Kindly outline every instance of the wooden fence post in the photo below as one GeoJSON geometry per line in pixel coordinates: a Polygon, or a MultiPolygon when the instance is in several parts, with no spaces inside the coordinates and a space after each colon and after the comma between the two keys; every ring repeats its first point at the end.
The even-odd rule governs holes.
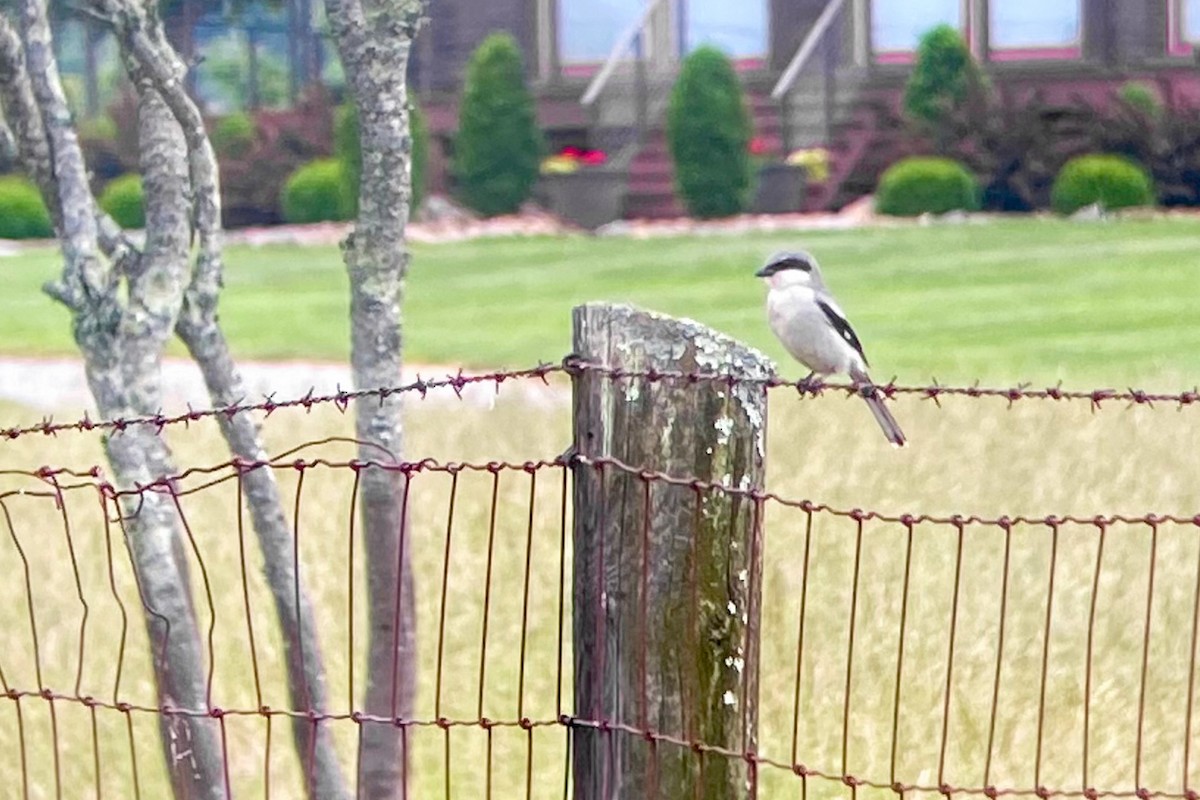
{"type": "Polygon", "coordinates": [[[766,390],[761,380],[771,375],[771,364],[761,353],[701,325],[618,305],[590,304],[574,309],[574,352],[584,365],[574,376],[574,547],[573,602],[576,723],[573,736],[574,796],[577,800],[624,798],[731,800],[756,796],[754,765],[741,754],[756,752],[762,528],[762,504],[744,493],[707,489],[691,480],[749,489],[762,489],[765,463],[766,390]],[[735,380],[615,377],[588,364],[635,371],[662,370],[728,375],[735,380]],[[661,736],[732,751],[733,755],[680,745],[661,736]],[[685,479],[683,483],[663,480],[648,471],[685,479]]]}

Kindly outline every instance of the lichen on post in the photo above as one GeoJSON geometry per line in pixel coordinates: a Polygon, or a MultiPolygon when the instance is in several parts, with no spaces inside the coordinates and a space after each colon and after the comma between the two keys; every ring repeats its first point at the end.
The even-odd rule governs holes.
{"type": "Polygon", "coordinates": [[[701,325],[619,305],[590,304],[574,309],[574,349],[579,365],[574,378],[574,637],[575,651],[574,796],[580,800],[604,800],[619,797],[728,799],[751,796],[753,775],[745,758],[704,754],[661,737],[743,753],[756,751],[762,506],[749,490],[762,488],[765,469],[766,386],[773,367],[761,353],[701,325]],[[644,376],[650,370],[728,376],[697,380],[644,376]]]}

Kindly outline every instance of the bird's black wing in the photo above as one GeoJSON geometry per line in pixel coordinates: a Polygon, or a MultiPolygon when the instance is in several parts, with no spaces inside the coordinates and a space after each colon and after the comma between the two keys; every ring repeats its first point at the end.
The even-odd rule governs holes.
{"type": "Polygon", "coordinates": [[[816,302],[829,323],[842,339],[863,357],[864,364],[869,366],[864,350],[860,341],[849,323],[836,305],[817,296],[816,302]]]}

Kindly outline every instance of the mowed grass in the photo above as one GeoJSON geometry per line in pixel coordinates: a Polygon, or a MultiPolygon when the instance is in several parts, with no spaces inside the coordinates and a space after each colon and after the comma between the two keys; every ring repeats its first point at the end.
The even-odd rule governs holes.
{"type": "MultiPolygon", "coordinates": [[[[779,248],[804,247],[814,252],[865,345],[878,377],[905,381],[956,380],[1131,383],[1200,373],[1200,316],[1194,301],[1200,282],[1200,220],[1171,218],[1091,224],[1045,219],[1017,219],[982,225],[900,226],[821,232],[756,233],[640,240],[583,236],[480,241],[416,247],[404,306],[407,358],[414,363],[476,367],[521,366],[560,358],[569,346],[571,306],[590,300],[620,300],[699,320],[784,358],[763,322],[763,287],[751,275],[767,254],[779,248]]],[[[230,247],[222,318],[235,350],[243,358],[345,359],[348,346],[347,299],[341,257],[335,247],[230,247]]],[[[57,255],[48,249],[6,260],[7,289],[0,297],[0,354],[74,353],[66,314],[37,289],[60,268],[57,255]]]]}
{"type": "MultiPolygon", "coordinates": [[[[964,525],[957,604],[953,594],[960,533],[951,524],[914,526],[898,717],[894,713],[907,532],[903,525],[866,522],[862,529],[851,681],[846,695],[857,528],[852,520],[816,514],[809,540],[803,511],[768,502],[765,519],[759,754],[787,763],[794,757],[812,769],[874,781],[1024,788],[1136,788],[1177,792],[1200,778],[1198,730],[1191,725],[1191,761],[1184,763],[1193,617],[1200,539],[1195,525],[1159,524],[1152,562],[1152,529],[1144,524],[1110,526],[1098,561],[1099,530],[1090,524],[1061,526],[1050,598],[1052,531],[1041,525],[1013,527],[1006,574],[1005,532],[993,526],[964,525]],[[1094,603],[1088,774],[1083,776],[1085,666],[1094,603]],[[801,601],[807,596],[798,716],[793,714],[801,601]],[[1039,711],[1047,605],[1051,604],[1044,713],[1039,711]],[[1141,760],[1137,760],[1139,705],[1144,693],[1141,760]]],[[[1196,448],[1197,409],[1107,406],[1096,414],[1085,403],[1019,402],[947,398],[941,406],[905,397],[895,407],[914,445],[900,452],[887,448],[860,402],[831,396],[803,401],[784,390],[771,395],[768,486],[783,496],[891,512],[986,515],[1200,512],[1200,448],[1196,448]]],[[[561,472],[547,469],[534,479],[522,471],[459,475],[450,524],[450,476],[419,475],[411,493],[413,564],[417,579],[419,719],[550,721],[571,710],[570,591],[562,604],[563,525],[561,472]],[[497,496],[490,584],[487,578],[493,490],[497,496]],[[567,649],[558,652],[559,619],[566,620],[567,649]]],[[[0,528],[0,670],[7,688],[78,694],[153,706],[155,699],[136,589],[118,532],[112,529],[113,591],[102,515],[92,489],[66,491],[66,507],[83,600],[78,595],[62,514],[50,496],[4,494],[13,529],[0,528]],[[29,563],[28,583],[17,542],[29,563]]],[[[281,644],[247,520],[247,564],[241,565],[235,484],[224,482],[181,500],[213,593],[195,588],[201,626],[214,629],[213,704],[226,709],[288,708],[281,644]],[[242,577],[249,595],[257,671],[251,656],[242,577]]],[[[333,713],[356,708],[364,681],[363,557],[349,530],[352,477],[346,469],[312,468],[300,486],[291,467],[279,471],[289,514],[297,504],[302,575],[316,603],[333,713]]],[[[93,795],[97,749],[102,797],[134,797],[129,733],[122,712],[98,708],[94,720],[78,702],[0,699],[0,770],[15,797],[25,775],[33,797],[93,795]]],[[[565,733],[560,727],[466,727],[413,729],[412,798],[560,798],[564,781],[565,733]]],[[[409,407],[408,457],[479,462],[544,458],[560,452],[570,436],[567,404],[531,406],[509,394],[508,383],[493,408],[431,400],[409,407]]],[[[254,715],[225,717],[231,784],[240,796],[300,797],[300,768],[285,721],[266,722],[254,715]]],[[[96,436],[29,437],[1,444],[5,466],[89,465],[102,460],[96,436]]],[[[280,411],[265,421],[272,453],[350,430],[349,419],[326,409],[308,416],[280,411]]],[[[168,796],[155,717],[130,713],[141,797],[168,796]]],[[[168,432],[179,465],[219,464],[228,456],[211,424],[168,432]]],[[[762,766],[759,797],[802,797],[802,781],[788,770],[762,766]]],[[[355,723],[330,721],[347,772],[354,767],[355,723]]],[[[808,797],[849,797],[839,781],[808,778],[808,797]]],[[[48,489],[41,480],[4,475],[0,491],[48,489]]],[[[309,447],[301,457],[351,458],[347,445],[309,447]]],[[[8,408],[9,423],[33,416],[8,408]]]]}

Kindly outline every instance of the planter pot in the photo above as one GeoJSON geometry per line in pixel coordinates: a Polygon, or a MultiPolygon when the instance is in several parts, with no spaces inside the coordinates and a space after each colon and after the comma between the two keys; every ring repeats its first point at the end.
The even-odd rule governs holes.
{"type": "Polygon", "coordinates": [[[575,172],[543,175],[540,180],[539,194],[547,207],[558,216],[582,227],[592,230],[622,217],[628,188],[628,173],[622,170],[594,169],[583,168],[575,172]]]}
{"type": "Polygon", "coordinates": [[[806,182],[806,173],[804,168],[780,163],[773,163],[760,167],[752,209],[753,213],[765,214],[794,213],[802,210],[804,201],[806,182]]]}

